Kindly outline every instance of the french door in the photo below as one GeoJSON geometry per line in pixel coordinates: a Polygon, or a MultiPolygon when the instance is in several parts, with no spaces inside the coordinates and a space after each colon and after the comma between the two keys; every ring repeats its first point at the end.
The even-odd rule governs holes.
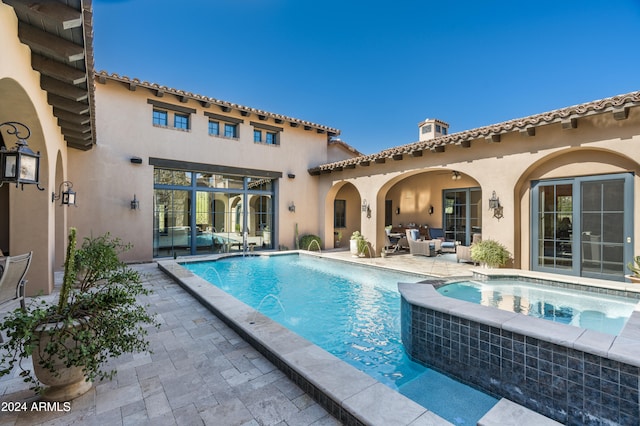
{"type": "Polygon", "coordinates": [[[622,174],[580,177],[558,180],[537,181],[532,183],[532,269],[542,271],[622,281],[626,272],[626,264],[632,259],[633,217],[633,177],[631,173],[622,174]]]}

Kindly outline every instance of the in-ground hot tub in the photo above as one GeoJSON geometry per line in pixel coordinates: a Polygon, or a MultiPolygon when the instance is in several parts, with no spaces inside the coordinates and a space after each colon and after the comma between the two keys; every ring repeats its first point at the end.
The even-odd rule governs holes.
{"type": "MultiPolygon", "coordinates": [[[[402,339],[409,356],[413,359],[494,394],[502,396],[561,422],[571,424],[583,424],[595,421],[635,425],[640,417],[639,397],[640,345],[640,312],[636,308],[622,330],[617,336],[575,326],[545,320],[443,296],[435,289],[443,284],[442,279],[415,284],[398,284],[401,295],[402,339]]],[[[553,274],[540,274],[517,270],[475,271],[474,279],[504,277],[533,280],[543,284],[568,289],[588,290],[598,294],[612,294],[640,299],[640,289],[629,284],[558,276],[553,274]]]]}

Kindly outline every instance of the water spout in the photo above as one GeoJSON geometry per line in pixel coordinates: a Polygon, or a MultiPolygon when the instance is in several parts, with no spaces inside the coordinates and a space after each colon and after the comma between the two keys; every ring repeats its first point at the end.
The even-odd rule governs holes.
{"type": "Polygon", "coordinates": [[[313,239],[309,245],[308,244],[307,251],[311,251],[311,247],[315,242],[315,244],[317,247],[320,254],[322,254],[321,248],[318,241],[319,240],[313,239]]]}
{"type": "Polygon", "coordinates": [[[255,321],[261,307],[266,300],[270,298],[275,300],[279,306],[282,311],[284,315],[286,315],[286,311],[284,307],[278,297],[272,294],[267,294],[261,301],[258,306],[255,310],[253,317],[253,319],[248,323],[251,324],[255,324],[255,321]]]}

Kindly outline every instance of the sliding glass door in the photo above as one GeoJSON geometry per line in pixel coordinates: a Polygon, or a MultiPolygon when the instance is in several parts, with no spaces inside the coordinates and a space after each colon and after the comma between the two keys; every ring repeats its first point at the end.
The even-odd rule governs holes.
{"type": "Polygon", "coordinates": [[[632,258],[633,204],[633,179],[630,173],[623,174],[581,177],[561,180],[537,181],[532,184],[532,269],[589,277],[617,280],[624,280],[626,265],[632,258]]]}

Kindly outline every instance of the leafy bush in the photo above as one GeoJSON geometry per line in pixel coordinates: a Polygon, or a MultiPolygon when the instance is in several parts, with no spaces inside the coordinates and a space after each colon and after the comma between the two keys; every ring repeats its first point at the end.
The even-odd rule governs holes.
{"type": "Polygon", "coordinates": [[[322,246],[322,241],[320,237],[315,235],[305,235],[300,238],[299,243],[302,250],[316,251],[320,250],[321,244],[322,246]],[[313,241],[317,241],[317,243],[313,243],[313,241]]]}
{"type": "Polygon", "coordinates": [[[485,264],[491,267],[497,267],[505,265],[510,258],[511,254],[500,242],[488,239],[474,243],[471,247],[471,257],[473,261],[485,264]]]}
{"type": "Polygon", "coordinates": [[[57,369],[60,362],[67,367],[81,367],[87,379],[91,381],[112,378],[116,371],[108,368],[109,359],[125,353],[144,352],[149,350],[146,325],[159,326],[154,315],[146,311],[147,306],[139,304],[137,296],[149,295],[150,291],[144,288],[138,272],[131,269],[119,259],[119,255],[130,248],[130,244],[124,244],[117,238],[111,238],[108,234],[95,238],[86,238],[81,248],[76,250],[76,230],[72,228],[70,232],[62,287],[57,304],[37,299],[23,310],[19,308],[6,315],[0,326],[6,333],[9,339],[0,345],[0,377],[10,373],[17,362],[20,367],[23,380],[33,384],[32,388],[39,392],[44,388],[29,366],[22,363],[23,358],[38,354],[38,365],[56,376],[60,375],[57,369]],[[40,338],[45,339],[45,333],[48,342],[44,348],[40,347],[40,338]]]}

